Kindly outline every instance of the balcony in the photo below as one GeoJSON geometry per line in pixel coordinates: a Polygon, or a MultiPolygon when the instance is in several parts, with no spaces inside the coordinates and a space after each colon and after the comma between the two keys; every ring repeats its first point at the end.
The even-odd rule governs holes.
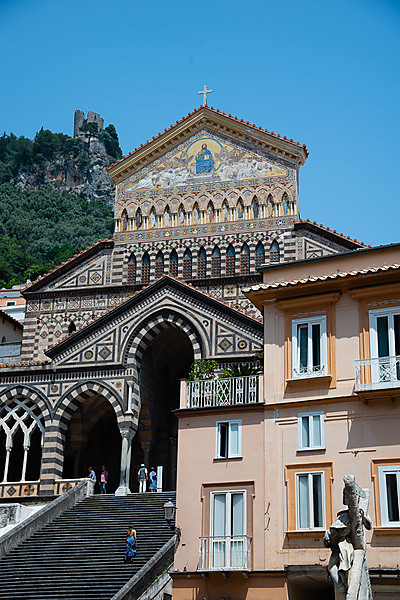
{"type": "Polygon", "coordinates": [[[400,356],[391,356],[387,357],[373,358],[355,361],[355,391],[358,392],[396,388],[400,388],[400,356]]]}
{"type": "Polygon", "coordinates": [[[181,381],[181,398],[180,407],[194,409],[214,407],[221,407],[254,404],[263,401],[262,392],[262,380],[263,374],[238,377],[220,378],[190,381],[185,380],[181,381]]]}
{"type": "Polygon", "coordinates": [[[199,553],[199,570],[207,571],[212,570],[220,571],[231,570],[250,570],[251,566],[251,537],[244,535],[238,535],[236,536],[212,536],[200,538],[199,553]]]}

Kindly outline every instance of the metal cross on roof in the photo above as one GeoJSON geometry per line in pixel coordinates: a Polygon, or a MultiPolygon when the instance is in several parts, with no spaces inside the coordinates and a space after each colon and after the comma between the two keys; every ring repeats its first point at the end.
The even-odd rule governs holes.
{"type": "Polygon", "coordinates": [[[207,90],[207,88],[205,84],[203,90],[198,92],[198,94],[203,94],[203,102],[202,106],[206,106],[207,104],[207,96],[205,96],[209,93],[212,93],[213,90],[207,90]]]}

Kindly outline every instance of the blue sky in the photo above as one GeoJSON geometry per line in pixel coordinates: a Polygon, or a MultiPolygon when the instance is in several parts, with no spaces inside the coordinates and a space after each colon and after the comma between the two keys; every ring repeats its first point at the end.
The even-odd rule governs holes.
{"type": "Polygon", "coordinates": [[[372,245],[399,241],[399,133],[400,81],[400,2],[393,0],[312,1],[306,0],[267,0],[199,2],[175,1],[114,1],[0,0],[0,45],[2,89],[0,96],[0,130],[31,137],[42,127],[72,135],[74,109],[93,110],[115,125],[125,154],[200,105],[201,97],[196,93],[206,84],[215,91],[209,97],[209,105],[306,144],[311,153],[300,176],[300,214],[372,245]]]}

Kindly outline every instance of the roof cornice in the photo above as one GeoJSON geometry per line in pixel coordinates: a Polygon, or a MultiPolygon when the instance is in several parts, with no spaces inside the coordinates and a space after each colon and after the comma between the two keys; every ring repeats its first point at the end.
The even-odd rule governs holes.
{"type": "Polygon", "coordinates": [[[306,146],[257,126],[227,114],[212,107],[205,106],[197,109],[147,142],[106,169],[116,185],[155,160],[178,144],[188,139],[198,131],[205,128],[210,128],[228,136],[240,142],[251,142],[265,151],[290,162],[298,167],[304,163],[308,155],[306,146]]]}

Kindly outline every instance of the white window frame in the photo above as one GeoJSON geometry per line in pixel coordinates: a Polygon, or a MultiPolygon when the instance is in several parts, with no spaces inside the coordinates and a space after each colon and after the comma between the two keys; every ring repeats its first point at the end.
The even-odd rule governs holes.
{"type": "Polygon", "coordinates": [[[325,487],[325,471],[318,470],[314,471],[300,471],[295,473],[295,495],[296,517],[296,531],[324,530],[326,527],[326,510],[325,487]],[[314,512],[314,508],[312,498],[312,488],[310,484],[311,479],[310,475],[317,475],[315,474],[321,475],[322,499],[322,525],[319,527],[314,527],[300,528],[300,522],[299,489],[298,483],[299,476],[303,476],[308,475],[308,483],[309,515],[309,524],[313,522],[314,512]]]}
{"type": "Polygon", "coordinates": [[[312,450],[317,449],[325,449],[324,428],[324,413],[321,411],[315,411],[317,412],[299,413],[298,416],[298,451],[312,450]],[[320,423],[321,440],[321,444],[319,445],[314,444],[313,433],[313,427],[309,426],[310,438],[310,446],[303,446],[302,439],[302,420],[305,418],[309,418],[311,422],[313,417],[319,417],[320,423]]]}
{"type": "Polygon", "coordinates": [[[242,458],[242,420],[236,420],[222,420],[216,422],[216,440],[215,455],[215,459],[224,460],[231,458],[242,458]],[[220,424],[228,424],[228,441],[227,456],[220,456],[220,424]],[[232,424],[238,424],[238,454],[231,453],[231,428],[232,424]]]}
{"type": "Polygon", "coordinates": [[[292,319],[292,375],[293,379],[302,379],[312,377],[319,377],[328,375],[327,354],[327,334],[326,315],[320,315],[322,316],[311,317],[300,319],[292,319]],[[312,339],[310,332],[313,324],[319,324],[321,333],[320,342],[321,369],[317,372],[313,372],[313,365],[310,364],[310,360],[312,356],[312,339]],[[308,360],[307,371],[303,373],[300,373],[300,347],[297,332],[300,325],[308,325],[308,360]]]}
{"type": "MultiPolygon", "coordinates": [[[[242,494],[243,498],[243,533],[239,535],[247,536],[247,495],[246,490],[240,489],[236,490],[215,490],[210,493],[210,535],[214,538],[214,495],[225,495],[227,499],[225,507],[226,509],[226,515],[231,516],[232,504],[232,495],[237,494],[242,494]]],[[[232,537],[231,524],[230,519],[226,519],[226,528],[225,537],[232,537]]]]}
{"type": "Polygon", "coordinates": [[[386,465],[378,467],[379,495],[380,501],[381,525],[385,527],[400,527],[400,521],[389,521],[388,516],[388,506],[385,474],[396,474],[397,484],[397,490],[399,506],[400,509],[400,464],[397,465],[386,465]]]}
{"type": "MultiPolygon", "coordinates": [[[[369,311],[369,320],[370,342],[370,346],[371,358],[378,358],[378,341],[377,318],[387,316],[388,318],[388,330],[389,346],[394,344],[394,327],[393,319],[395,315],[400,315],[400,307],[382,309],[374,310],[369,311]]],[[[395,353],[392,354],[389,347],[389,356],[395,356],[395,353]]]]}

